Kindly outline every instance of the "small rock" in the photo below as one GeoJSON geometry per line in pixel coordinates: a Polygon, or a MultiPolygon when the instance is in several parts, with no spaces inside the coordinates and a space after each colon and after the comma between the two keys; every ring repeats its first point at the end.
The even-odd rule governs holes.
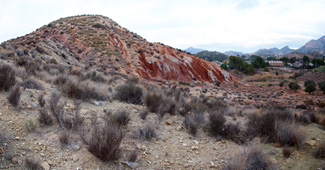
{"type": "Polygon", "coordinates": [[[23,161],[22,160],[18,160],[18,165],[22,165],[23,163],[23,161]]]}
{"type": "Polygon", "coordinates": [[[136,162],[132,162],[126,161],[121,163],[123,163],[123,164],[127,166],[131,169],[134,169],[138,167],[140,165],[136,162]]]}
{"type": "Polygon", "coordinates": [[[40,153],[40,154],[43,158],[45,155],[44,153],[40,153]]]}
{"type": "Polygon", "coordinates": [[[20,140],[20,137],[16,136],[18,137],[15,137],[16,140],[20,140]]]}
{"type": "Polygon", "coordinates": [[[50,170],[50,166],[47,162],[43,161],[42,161],[37,164],[41,165],[39,166],[45,170],[50,170]]]}
{"type": "Polygon", "coordinates": [[[32,109],[32,107],[33,106],[29,105],[25,108],[30,109],[32,109]]]}
{"type": "Polygon", "coordinates": [[[168,125],[172,125],[172,121],[171,120],[167,120],[166,123],[168,125]]]}
{"type": "Polygon", "coordinates": [[[198,150],[199,148],[196,146],[194,146],[191,148],[194,152],[194,150],[198,150]]]}
{"type": "Polygon", "coordinates": [[[3,148],[1,146],[0,148],[0,154],[4,153],[3,152],[3,148]]]}
{"type": "Polygon", "coordinates": [[[19,162],[18,161],[16,157],[13,157],[11,161],[14,165],[15,164],[19,162]]]}

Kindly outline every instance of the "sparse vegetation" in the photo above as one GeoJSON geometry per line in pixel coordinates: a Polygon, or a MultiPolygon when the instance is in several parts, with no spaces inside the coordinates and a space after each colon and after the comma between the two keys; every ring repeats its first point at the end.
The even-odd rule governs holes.
{"type": "MultiPolygon", "coordinates": [[[[229,160],[228,159],[226,166],[222,169],[225,170],[237,170],[246,169],[263,170],[267,169],[271,170],[274,169],[278,169],[276,164],[270,161],[268,157],[267,157],[265,153],[263,153],[262,149],[257,147],[258,146],[249,146],[251,147],[247,148],[243,151],[239,151],[239,153],[234,156],[229,160]]],[[[237,150],[236,153],[238,152],[237,150]]]]}
{"type": "Polygon", "coordinates": [[[158,111],[159,108],[163,100],[163,99],[162,95],[158,93],[154,93],[148,92],[145,97],[144,102],[145,106],[146,105],[150,112],[154,112],[158,111]]]}
{"type": "Polygon", "coordinates": [[[6,64],[1,64],[0,67],[0,91],[5,90],[3,91],[8,91],[15,85],[16,81],[16,77],[14,69],[10,66],[6,64]]]}
{"type": "Polygon", "coordinates": [[[21,93],[20,87],[18,86],[16,86],[11,89],[7,98],[9,102],[12,106],[17,107],[19,104],[21,93]]]}
{"type": "Polygon", "coordinates": [[[321,92],[322,90],[324,94],[325,92],[325,81],[322,81],[318,83],[318,85],[321,90],[321,92]]]}
{"type": "Polygon", "coordinates": [[[141,88],[134,83],[134,82],[129,81],[124,84],[117,87],[116,90],[116,95],[115,95],[117,99],[125,102],[134,104],[138,104],[141,102],[142,92],[142,88],[141,88]]]}
{"type": "Polygon", "coordinates": [[[289,158],[292,153],[292,149],[290,149],[290,148],[286,146],[282,149],[282,153],[285,158],[289,158]]]}
{"type": "Polygon", "coordinates": [[[41,170],[41,168],[39,164],[38,165],[39,161],[33,158],[26,158],[25,161],[25,168],[28,170],[41,170]]]}
{"type": "Polygon", "coordinates": [[[138,131],[136,133],[138,139],[147,140],[149,140],[150,142],[151,139],[156,137],[157,135],[155,131],[155,129],[154,125],[150,124],[148,124],[142,129],[138,129],[138,131]]]}
{"type": "Polygon", "coordinates": [[[32,132],[35,130],[36,126],[33,121],[34,120],[28,119],[30,120],[26,120],[25,125],[25,129],[26,127],[27,131],[32,132]]]}
{"type": "Polygon", "coordinates": [[[40,109],[39,110],[39,117],[38,119],[40,124],[43,125],[50,125],[54,122],[53,121],[51,117],[48,113],[47,109],[43,108],[42,108],[40,109]]]}
{"type": "Polygon", "coordinates": [[[64,145],[68,145],[69,143],[70,133],[68,131],[64,130],[65,131],[61,132],[59,138],[60,144],[64,146],[64,145]]]}
{"type": "Polygon", "coordinates": [[[20,87],[21,86],[25,88],[31,89],[44,90],[44,87],[43,86],[39,81],[32,77],[29,77],[29,78],[20,83],[20,87]]]}
{"type": "Polygon", "coordinates": [[[84,143],[89,146],[87,147],[88,151],[98,158],[103,161],[110,161],[119,159],[120,155],[120,145],[123,138],[122,134],[119,130],[116,124],[110,121],[105,121],[104,127],[100,127],[98,122],[97,120],[97,116],[94,116],[92,120],[92,125],[90,133],[88,138],[88,135],[84,133],[81,135],[84,142],[84,143]]]}
{"type": "Polygon", "coordinates": [[[114,121],[119,125],[122,126],[126,126],[131,119],[130,118],[130,113],[125,110],[119,110],[114,117],[114,121]]]}
{"type": "Polygon", "coordinates": [[[299,88],[300,90],[300,85],[296,82],[290,82],[289,84],[289,88],[294,91],[298,90],[299,88]]]}

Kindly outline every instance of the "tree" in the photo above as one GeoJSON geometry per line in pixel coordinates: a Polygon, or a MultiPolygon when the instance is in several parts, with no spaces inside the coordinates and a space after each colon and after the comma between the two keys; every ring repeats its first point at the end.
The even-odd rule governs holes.
{"type": "Polygon", "coordinates": [[[290,82],[289,84],[289,88],[294,91],[298,90],[299,88],[300,90],[300,87],[298,83],[296,82],[290,82]]]}
{"type": "Polygon", "coordinates": [[[266,67],[266,63],[262,57],[258,56],[257,56],[255,60],[253,62],[253,66],[256,68],[262,68],[266,67]]]}
{"type": "Polygon", "coordinates": [[[322,81],[318,83],[318,85],[321,90],[321,92],[322,90],[325,95],[325,81],[322,81]]]}
{"type": "Polygon", "coordinates": [[[312,59],[311,63],[312,62],[315,66],[318,66],[325,65],[324,60],[320,59],[312,59]]]}
{"type": "Polygon", "coordinates": [[[295,63],[296,59],[296,57],[292,57],[291,59],[290,57],[290,61],[289,59],[290,63],[293,63],[291,64],[295,63]]]}
{"type": "Polygon", "coordinates": [[[306,80],[304,83],[305,88],[306,87],[310,84],[314,85],[315,87],[316,85],[316,83],[312,80],[306,80]]]}
{"type": "Polygon", "coordinates": [[[287,57],[283,57],[279,60],[282,61],[286,64],[291,60],[287,57]]]}
{"type": "Polygon", "coordinates": [[[310,60],[308,56],[304,56],[303,58],[303,62],[307,65],[309,64],[310,60]]]}
{"type": "Polygon", "coordinates": [[[228,71],[228,69],[227,62],[224,62],[221,66],[221,68],[228,71]]]}
{"type": "Polygon", "coordinates": [[[316,91],[316,84],[308,84],[305,89],[305,92],[308,92],[310,94],[315,91],[316,91]]]}

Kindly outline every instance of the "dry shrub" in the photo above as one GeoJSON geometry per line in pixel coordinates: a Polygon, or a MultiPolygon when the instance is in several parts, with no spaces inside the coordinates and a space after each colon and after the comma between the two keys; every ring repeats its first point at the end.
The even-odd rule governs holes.
{"type": "Polygon", "coordinates": [[[138,155],[137,150],[133,150],[129,153],[128,157],[128,161],[131,162],[135,162],[137,159],[138,155]]]}
{"type": "Polygon", "coordinates": [[[148,92],[145,97],[144,102],[145,106],[146,105],[150,112],[157,112],[163,100],[162,94],[160,93],[156,93],[148,92]]]}
{"type": "Polygon", "coordinates": [[[91,81],[105,83],[107,81],[103,74],[99,72],[95,71],[94,71],[87,73],[85,78],[88,79],[93,80],[91,81]]]}
{"type": "Polygon", "coordinates": [[[44,94],[41,94],[38,99],[38,102],[41,108],[42,107],[43,108],[46,102],[44,98],[44,94]]]}
{"type": "Polygon", "coordinates": [[[247,139],[246,136],[245,132],[241,131],[239,123],[225,123],[223,127],[223,129],[222,136],[226,139],[231,140],[239,144],[241,144],[245,143],[247,139]]]}
{"type": "Polygon", "coordinates": [[[16,77],[14,69],[9,65],[5,64],[1,64],[0,67],[0,91],[5,90],[3,91],[8,91],[15,85],[16,81],[16,77]]]}
{"type": "Polygon", "coordinates": [[[17,107],[19,104],[20,97],[22,92],[21,91],[19,86],[14,86],[10,91],[7,98],[9,102],[12,106],[17,107]]]}
{"type": "Polygon", "coordinates": [[[282,150],[283,155],[285,158],[289,158],[292,153],[292,149],[288,148],[290,147],[285,146],[282,150]]]}
{"type": "Polygon", "coordinates": [[[325,158],[325,142],[322,142],[318,147],[317,146],[313,152],[313,155],[317,158],[325,158]]]}
{"type": "Polygon", "coordinates": [[[145,120],[149,112],[147,109],[143,109],[145,110],[140,111],[139,115],[141,119],[145,120]]]}
{"type": "Polygon", "coordinates": [[[233,156],[230,160],[227,161],[227,163],[223,169],[224,170],[276,170],[278,169],[276,164],[270,161],[266,154],[264,153],[263,153],[262,149],[255,146],[250,146],[241,151],[240,152],[236,151],[237,154],[233,156]]]}
{"type": "Polygon", "coordinates": [[[218,110],[217,111],[211,112],[209,114],[209,118],[207,126],[207,130],[211,136],[217,137],[222,135],[223,133],[223,126],[226,121],[222,112],[223,111],[218,110]]]}
{"type": "Polygon", "coordinates": [[[44,88],[42,84],[42,83],[39,82],[39,81],[32,77],[29,77],[29,78],[20,83],[20,87],[21,86],[25,88],[31,89],[44,90],[44,88]]]}
{"type": "Polygon", "coordinates": [[[116,91],[116,92],[115,96],[118,100],[123,101],[128,103],[137,104],[141,103],[142,93],[142,88],[136,85],[137,84],[131,81],[127,81],[125,84],[119,86],[115,89],[116,91]]]}
{"type": "Polygon", "coordinates": [[[66,75],[64,74],[59,75],[56,79],[55,79],[53,83],[56,85],[60,85],[61,86],[65,84],[70,78],[66,75]]]}
{"type": "Polygon", "coordinates": [[[194,121],[194,119],[189,116],[186,116],[184,120],[184,123],[185,127],[191,135],[196,136],[197,133],[199,128],[199,124],[198,123],[194,121]]]}
{"type": "Polygon", "coordinates": [[[38,119],[41,125],[50,125],[54,122],[53,121],[51,117],[48,113],[47,109],[43,108],[39,109],[39,117],[38,119]]]}
{"type": "Polygon", "coordinates": [[[131,120],[130,117],[130,113],[125,110],[119,110],[115,115],[114,117],[114,121],[120,126],[126,126],[129,122],[131,120]]]}
{"type": "Polygon", "coordinates": [[[110,121],[106,121],[104,126],[100,126],[96,116],[94,115],[93,119],[92,120],[92,125],[90,133],[88,139],[84,132],[82,133],[81,137],[85,144],[89,146],[87,148],[90,153],[91,153],[98,158],[103,161],[108,161],[115,160],[119,159],[120,155],[120,145],[123,138],[123,134],[119,131],[118,126],[114,123],[110,121]]]}
{"type": "Polygon", "coordinates": [[[33,158],[26,158],[25,161],[25,168],[28,170],[39,170],[44,169],[39,165],[39,161],[33,158]]]}
{"type": "Polygon", "coordinates": [[[62,146],[70,144],[69,143],[70,133],[65,130],[64,131],[60,133],[59,139],[60,143],[62,146]]]}
{"type": "Polygon", "coordinates": [[[277,142],[283,146],[287,145],[290,146],[295,146],[298,148],[304,147],[302,146],[304,145],[306,138],[306,133],[302,130],[298,124],[294,123],[278,121],[277,124],[277,142]]]}
{"type": "Polygon", "coordinates": [[[81,82],[77,79],[72,79],[69,79],[61,88],[64,93],[68,95],[68,97],[75,99],[79,99],[81,100],[88,101],[92,99],[104,101],[108,100],[109,98],[107,89],[102,88],[104,87],[104,86],[100,84],[97,84],[88,80],[89,81],[81,81],[81,82]]]}
{"type": "Polygon", "coordinates": [[[65,102],[60,104],[59,101],[61,97],[60,93],[56,92],[54,92],[51,94],[50,103],[50,109],[53,115],[56,119],[59,124],[60,124],[61,128],[63,128],[71,130],[77,130],[82,126],[84,119],[85,118],[80,117],[80,101],[75,100],[73,104],[77,107],[76,108],[72,113],[68,114],[64,109],[65,102]]]}
{"type": "Polygon", "coordinates": [[[318,119],[315,113],[313,112],[304,112],[304,113],[299,115],[295,115],[296,121],[302,124],[306,125],[312,123],[318,123],[318,119]]]}
{"type": "Polygon", "coordinates": [[[176,111],[176,101],[172,98],[166,97],[168,98],[164,99],[160,106],[158,110],[158,114],[162,117],[167,113],[172,114],[170,115],[174,115],[176,111]]]}
{"type": "Polygon", "coordinates": [[[155,131],[155,129],[154,125],[150,124],[148,124],[142,129],[138,129],[137,133],[136,131],[137,134],[136,134],[139,140],[140,139],[144,140],[148,140],[150,141],[151,139],[156,137],[157,135],[155,131]]]}
{"type": "Polygon", "coordinates": [[[187,103],[181,103],[178,107],[178,113],[183,116],[186,116],[192,109],[192,107],[187,103]]]}

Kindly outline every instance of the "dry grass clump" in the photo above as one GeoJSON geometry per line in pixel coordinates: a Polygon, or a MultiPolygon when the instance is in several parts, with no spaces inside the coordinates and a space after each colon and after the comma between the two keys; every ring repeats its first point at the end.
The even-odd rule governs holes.
{"type": "Polygon", "coordinates": [[[138,129],[138,131],[136,133],[138,139],[144,140],[148,140],[149,141],[153,139],[151,138],[155,138],[157,135],[155,131],[155,126],[151,124],[147,124],[143,129],[138,129]]]}
{"type": "Polygon", "coordinates": [[[118,86],[115,90],[116,92],[115,96],[118,100],[123,101],[129,103],[135,104],[139,104],[141,103],[142,93],[143,95],[142,91],[143,91],[141,87],[137,86],[135,82],[131,81],[128,81],[122,85],[118,86]]]}
{"type": "Polygon", "coordinates": [[[80,102],[76,100],[75,100],[74,104],[76,107],[76,108],[74,112],[69,114],[64,110],[64,106],[66,102],[62,103],[59,103],[60,97],[61,99],[61,94],[58,92],[54,92],[51,94],[50,103],[50,109],[53,115],[56,119],[59,124],[60,124],[61,128],[63,128],[71,130],[78,130],[78,128],[82,126],[84,119],[85,118],[80,117],[80,102]]]}
{"type": "Polygon", "coordinates": [[[52,118],[48,112],[47,109],[43,108],[42,108],[40,109],[39,110],[39,117],[38,119],[41,125],[51,125],[53,122],[52,118]]]}
{"type": "Polygon", "coordinates": [[[69,143],[70,133],[68,131],[64,130],[64,131],[60,133],[59,140],[62,146],[70,144],[69,143]]]}
{"type": "Polygon", "coordinates": [[[163,101],[163,98],[161,93],[149,92],[145,95],[144,102],[145,106],[146,105],[150,112],[157,112],[160,106],[163,101]]]}
{"type": "Polygon", "coordinates": [[[226,121],[222,112],[223,111],[218,110],[217,111],[211,112],[210,111],[208,120],[207,129],[210,135],[216,137],[221,136],[223,133],[223,126],[226,121]]]}
{"type": "Polygon", "coordinates": [[[120,126],[126,126],[129,122],[131,120],[130,117],[130,113],[125,110],[119,110],[114,116],[114,121],[120,126]]]}
{"type": "Polygon", "coordinates": [[[277,142],[283,146],[287,145],[290,146],[295,146],[298,148],[304,147],[303,146],[307,137],[305,131],[303,131],[298,124],[294,123],[286,122],[279,121],[278,123],[277,121],[277,135],[276,133],[277,138],[277,142]]]}
{"type": "Polygon", "coordinates": [[[88,151],[98,158],[103,161],[110,161],[119,159],[120,155],[120,145],[123,138],[123,134],[119,131],[118,126],[114,123],[110,121],[106,121],[104,125],[105,126],[100,126],[96,116],[94,116],[92,120],[92,124],[90,134],[86,135],[84,131],[81,136],[81,137],[83,141],[88,147],[87,146],[88,151]]]}
{"type": "Polygon", "coordinates": [[[196,135],[198,131],[202,125],[202,124],[204,121],[204,114],[202,113],[195,113],[193,117],[187,116],[185,117],[184,122],[185,127],[191,135],[196,136],[196,135]]]}
{"type": "Polygon", "coordinates": [[[252,146],[245,148],[245,150],[238,152],[236,151],[237,154],[232,157],[223,168],[223,170],[250,170],[277,170],[278,168],[276,164],[270,161],[266,154],[262,151],[262,149],[255,146],[252,146]]]}
{"type": "Polygon", "coordinates": [[[164,99],[160,106],[158,110],[158,114],[162,117],[167,113],[172,114],[170,115],[174,115],[176,112],[176,101],[172,98],[168,97],[164,99]]]}
{"type": "Polygon", "coordinates": [[[14,69],[9,65],[5,64],[1,64],[0,67],[0,91],[5,90],[3,91],[8,91],[15,85],[16,81],[16,75],[14,69]]]}
{"type": "Polygon", "coordinates": [[[38,98],[38,102],[41,108],[42,107],[43,108],[46,102],[44,98],[44,94],[41,94],[38,98]]]}
{"type": "Polygon", "coordinates": [[[12,106],[17,107],[19,104],[21,93],[22,93],[19,86],[14,86],[10,91],[7,98],[9,102],[12,106]]]}
{"type": "Polygon", "coordinates": [[[44,169],[39,165],[39,161],[33,158],[26,158],[25,161],[25,168],[28,170],[39,170],[44,169]]]}
{"type": "Polygon", "coordinates": [[[29,78],[20,83],[20,87],[21,86],[25,88],[31,89],[44,90],[44,87],[43,86],[39,81],[32,77],[29,77],[29,78]]]}
{"type": "Polygon", "coordinates": [[[92,99],[104,101],[108,100],[109,98],[107,89],[102,88],[104,87],[104,86],[93,82],[88,80],[89,81],[80,81],[77,79],[72,78],[65,82],[65,83],[61,88],[64,93],[67,94],[68,97],[75,99],[83,100],[84,101],[88,101],[92,99]]]}

